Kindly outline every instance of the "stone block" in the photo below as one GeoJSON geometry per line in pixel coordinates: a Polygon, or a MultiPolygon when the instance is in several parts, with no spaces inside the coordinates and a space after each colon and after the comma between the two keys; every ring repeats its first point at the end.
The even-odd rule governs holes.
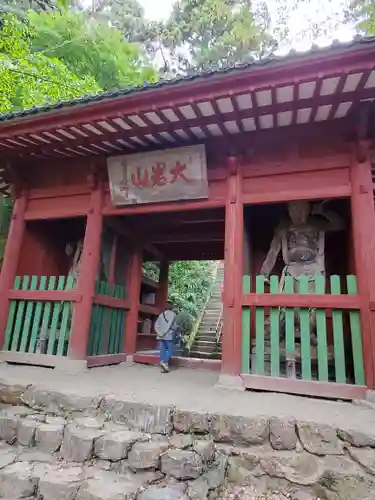
{"type": "Polygon", "coordinates": [[[20,445],[30,447],[35,444],[35,438],[36,428],[42,424],[35,419],[31,418],[26,418],[24,419],[20,419],[18,423],[17,434],[17,441],[20,445]]]}
{"type": "Polygon", "coordinates": [[[305,454],[298,454],[288,457],[272,457],[261,459],[260,464],[264,471],[270,476],[285,479],[294,484],[297,484],[303,486],[308,486],[316,484],[323,475],[324,470],[317,458],[312,455],[304,453],[305,454]]]}
{"type": "Polygon", "coordinates": [[[75,462],[83,462],[91,458],[92,456],[94,444],[94,440],[98,438],[102,435],[101,431],[95,429],[85,428],[81,428],[74,424],[69,424],[65,430],[61,451],[61,454],[66,461],[75,462]]]}
{"type": "Polygon", "coordinates": [[[2,446],[0,448],[0,469],[2,469],[15,462],[17,458],[17,453],[14,447],[2,446]]]}
{"type": "Polygon", "coordinates": [[[252,445],[261,444],[267,441],[269,437],[269,420],[263,417],[248,418],[216,414],[212,416],[211,425],[211,433],[215,441],[228,443],[252,445]]]}
{"type": "Polygon", "coordinates": [[[325,424],[318,424],[310,422],[297,422],[298,435],[305,450],[313,454],[324,456],[325,455],[342,455],[344,452],[342,443],[338,438],[335,429],[325,424]]]}
{"type": "Polygon", "coordinates": [[[209,487],[207,481],[202,477],[199,478],[191,482],[188,487],[187,493],[190,500],[206,500],[209,492],[209,487]]]}
{"type": "Polygon", "coordinates": [[[49,463],[51,464],[56,463],[56,458],[52,455],[50,453],[44,452],[34,448],[30,448],[32,449],[28,449],[23,452],[18,456],[18,460],[24,462],[45,463],[49,463]]]}
{"type": "Polygon", "coordinates": [[[204,462],[208,462],[212,461],[215,457],[215,446],[214,442],[210,439],[207,440],[196,440],[195,439],[193,448],[195,452],[199,454],[202,458],[204,462]]]}
{"type": "Polygon", "coordinates": [[[202,413],[185,410],[175,409],[173,415],[173,425],[176,431],[186,433],[208,433],[210,429],[210,415],[207,413],[202,413]]]}
{"type": "Polygon", "coordinates": [[[35,443],[38,448],[43,451],[53,453],[59,450],[61,446],[64,432],[64,424],[52,424],[44,423],[46,424],[41,424],[36,427],[35,436],[35,443]]]}
{"type": "Polygon", "coordinates": [[[193,446],[193,436],[190,434],[174,434],[174,435],[170,437],[169,441],[171,446],[175,448],[182,449],[187,449],[193,446]]]}
{"type": "Polygon", "coordinates": [[[375,447],[375,433],[365,433],[357,430],[349,429],[337,429],[337,434],[339,438],[353,446],[358,447],[375,447]]]}
{"type": "Polygon", "coordinates": [[[33,472],[33,465],[26,462],[19,462],[8,466],[0,470],[0,497],[19,498],[25,498],[33,496],[36,492],[38,485],[38,477],[33,472]]]}
{"type": "Polygon", "coordinates": [[[95,449],[94,454],[98,457],[105,460],[118,461],[126,458],[131,447],[141,436],[140,433],[124,430],[117,432],[110,432],[98,438],[95,443],[95,449]]]}
{"type": "Polygon", "coordinates": [[[83,481],[83,471],[81,467],[77,466],[69,467],[50,466],[45,469],[45,473],[41,475],[39,482],[39,496],[45,500],[75,500],[79,488],[83,481]]]}
{"type": "Polygon", "coordinates": [[[113,397],[107,397],[102,401],[101,409],[113,422],[125,425],[128,429],[155,434],[170,434],[172,427],[172,414],[173,408],[168,406],[159,406],[127,401],[120,401],[113,397]]]}
{"type": "Polygon", "coordinates": [[[49,391],[30,386],[26,390],[21,397],[22,401],[28,406],[35,409],[41,410],[47,413],[56,414],[63,414],[75,412],[82,412],[88,410],[94,410],[98,408],[101,401],[101,397],[94,397],[82,396],[72,393],[61,393],[54,391],[49,391]]]}
{"type": "Polygon", "coordinates": [[[372,475],[375,475],[375,450],[370,448],[348,448],[348,452],[352,459],[356,461],[360,465],[361,465],[366,472],[372,475]]]}
{"type": "Polygon", "coordinates": [[[19,405],[23,404],[21,397],[26,390],[27,386],[18,385],[14,385],[0,384],[0,402],[5,404],[14,405],[12,406],[19,405]]]}
{"type": "Polygon", "coordinates": [[[282,418],[277,418],[275,417],[270,420],[270,442],[272,446],[275,450],[293,450],[296,448],[297,440],[296,427],[296,423],[294,419],[282,418]]]}
{"type": "Polygon", "coordinates": [[[45,418],[45,423],[53,425],[61,425],[65,426],[67,424],[67,420],[66,419],[62,417],[56,416],[47,415],[45,418]]]}
{"type": "Polygon", "coordinates": [[[177,488],[169,487],[164,487],[152,486],[144,491],[138,496],[138,500],[189,500],[189,497],[183,492],[177,488]]]}
{"type": "Polygon", "coordinates": [[[135,470],[141,470],[145,469],[158,468],[161,454],[168,449],[168,441],[151,441],[149,442],[138,442],[134,444],[128,455],[128,465],[130,469],[135,470]]]}
{"type": "Polygon", "coordinates": [[[96,473],[94,477],[85,480],[77,495],[76,500],[135,500],[141,488],[140,482],[135,478],[131,479],[111,471],[106,472],[96,473]]]}
{"type": "Polygon", "coordinates": [[[18,424],[20,420],[20,415],[14,412],[13,409],[7,409],[0,412],[0,439],[1,439],[9,443],[15,442],[17,436],[18,424]]]}
{"type": "Polygon", "coordinates": [[[228,460],[227,457],[219,453],[216,460],[208,466],[208,470],[202,476],[206,481],[210,490],[216,489],[220,487],[225,483],[226,469],[228,460]]]}
{"type": "Polygon", "coordinates": [[[252,484],[256,478],[266,474],[260,465],[260,460],[258,456],[254,454],[249,454],[245,456],[235,456],[229,457],[228,462],[228,469],[227,471],[228,481],[235,484],[252,484]]]}
{"type": "Polygon", "coordinates": [[[98,419],[90,417],[81,417],[79,418],[75,418],[73,422],[72,423],[81,428],[85,428],[90,429],[99,430],[103,428],[103,423],[98,420],[98,419]]]}
{"type": "Polygon", "coordinates": [[[175,478],[184,480],[189,479],[197,479],[204,471],[202,458],[196,452],[173,449],[164,454],[161,459],[161,471],[168,476],[171,476],[175,478]]]}

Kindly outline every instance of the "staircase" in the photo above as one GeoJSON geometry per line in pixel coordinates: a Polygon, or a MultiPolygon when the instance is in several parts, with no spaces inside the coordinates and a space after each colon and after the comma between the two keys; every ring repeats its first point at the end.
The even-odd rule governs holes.
{"type": "Polygon", "coordinates": [[[217,271],[216,278],[211,291],[210,297],[206,305],[194,342],[190,351],[190,357],[213,359],[221,359],[221,338],[220,338],[222,323],[222,292],[224,276],[224,263],[220,261],[217,271]]]}

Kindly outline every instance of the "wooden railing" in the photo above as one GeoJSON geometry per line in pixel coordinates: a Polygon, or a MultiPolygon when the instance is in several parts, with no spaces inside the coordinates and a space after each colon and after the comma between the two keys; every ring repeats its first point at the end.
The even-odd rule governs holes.
{"type": "Polygon", "coordinates": [[[124,286],[116,285],[112,285],[103,281],[96,281],[96,293],[91,318],[90,331],[87,355],[90,356],[111,355],[123,353],[124,343],[125,319],[126,311],[129,307],[126,298],[126,291],[124,286]]]}
{"type": "Polygon", "coordinates": [[[318,275],[312,285],[304,275],[296,279],[286,275],[282,293],[279,289],[279,277],[271,276],[269,284],[269,292],[265,291],[265,280],[263,276],[257,276],[255,280],[255,293],[251,293],[251,276],[244,276],[243,281],[242,316],[242,373],[273,377],[288,377],[304,381],[333,382],[337,384],[351,384],[364,386],[365,382],[360,319],[360,303],[357,288],[356,275],[347,275],[344,284],[339,276],[333,274],[328,281],[330,292],[326,291],[326,278],[318,275]],[[312,334],[312,325],[316,336],[312,334]],[[311,284],[315,290],[311,291],[311,284]]]}
{"type": "Polygon", "coordinates": [[[63,356],[67,354],[71,324],[71,318],[75,302],[79,300],[79,295],[73,291],[73,277],[69,276],[45,276],[39,277],[26,275],[21,277],[17,276],[14,283],[14,289],[9,291],[10,305],[3,349],[7,351],[12,351],[21,353],[40,354],[63,356]]]}

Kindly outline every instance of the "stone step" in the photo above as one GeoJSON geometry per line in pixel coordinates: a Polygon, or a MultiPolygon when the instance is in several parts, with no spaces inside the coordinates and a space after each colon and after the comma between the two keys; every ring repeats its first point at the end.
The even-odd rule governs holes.
{"type": "Polygon", "coordinates": [[[191,358],[193,357],[207,359],[221,359],[221,353],[208,353],[204,351],[200,351],[196,350],[190,352],[190,356],[191,358]]]}
{"type": "MultiPolygon", "coordinates": [[[[330,402],[337,407],[314,420],[314,415],[301,413],[297,420],[280,416],[277,402],[267,416],[258,416],[255,411],[246,415],[237,412],[241,405],[234,404],[236,415],[228,404],[229,395],[223,393],[219,408],[206,413],[201,409],[184,410],[170,405],[140,403],[111,394],[103,395],[96,401],[84,394],[37,388],[33,385],[23,388],[9,383],[2,385],[1,400],[13,401],[20,406],[8,406],[0,411],[0,498],[11,500],[74,500],[180,500],[218,498],[297,499],[316,500],[318,490],[320,498],[373,500],[375,488],[375,437],[367,415],[371,408],[357,404],[350,409],[347,421],[343,419],[341,425],[333,418],[334,412],[349,411],[349,404],[330,402]],[[259,486],[266,495],[255,493],[258,482],[253,479],[261,476],[262,480],[259,486]],[[223,488],[239,486],[238,495],[223,488]],[[22,405],[22,401],[45,410],[33,409],[22,405]],[[285,494],[273,494],[272,488],[282,489],[285,494]],[[247,486],[251,487],[250,496],[243,495],[247,486]],[[368,425],[360,427],[363,416],[368,425]],[[83,415],[66,417],[72,412],[83,415]],[[92,411],[95,416],[83,416],[92,411]],[[275,470],[280,480],[275,482],[275,470]]],[[[220,359],[220,353],[209,355],[197,350],[190,356],[211,360],[220,359]]],[[[244,394],[250,407],[255,403],[252,394],[244,394]]],[[[212,398],[221,398],[213,388],[212,398]]],[[[168,383],[173,383],[173,372],[168,383]]],[[[234,402],[242,399],[236,395],[234,402]]]]}

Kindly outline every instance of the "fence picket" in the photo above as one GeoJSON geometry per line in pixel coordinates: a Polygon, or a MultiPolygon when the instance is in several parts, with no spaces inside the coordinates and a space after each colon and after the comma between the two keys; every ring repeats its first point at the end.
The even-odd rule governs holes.
{"type": "MultiPolygon", "coordinates": [[[[26,303],[25,301],[19,301],[16,316],[16,320],[14,328],[13,336],[12,340],[11,349],[13,351],[17,351],[19,346],[19,341],[23,323],[25,307],[26,303]]],[[[29,284],[29,276],[23,276],[21,287],[22,290],[28,290],[29,284]]]]}
{"type": "MultiPolygon", "coordinates": [[[[64,349],[66,337],[68,332],[69,332],[68,327],[68,323],[71,310],[71,302],[65,302],[62,306],[62,311],[61,322],[59,332],[59,338],[57,348],[56,355],[62,356],[64,353],[64,349]]],[[[66,281],[65,290],[71,290],[74,286],[74,276],[68,276],[66,281]]]]}
{"type": "MultiPolygon", "coordinates": [[[[328,359],[327,338],[326,315],[325,311],[321,309],[316,309],[316,320],[317,342],[318,368],[318,380],[321,381],[328,382],[328,359]]],[[[324,294],[326,285],[325,276],[319,275],[315,277],[315,293],[320,294],[324,294]]]]}
{"type": "MultiPolygon", "coordinates": [[[[54,302],[53,309],[51,325],[49,332],[49,337],[48,341],[47,354],[51,355],[55,353],[55,345],[58,322],[62,308],[62,302],[54,302]]],[[[58,292],[64,290],[65,284],[65,276],[59,276],[58,281],[57,288],[58,292]]]]}
{"type": "MultiPolygon", "coordinates": [[[[250,323],[250,307],[243,307],[242,310],[242,373],[250,373],[250,354],[251,346],[250,323]]],[[[245,275],[243,278],[243,283],[242,285],[244,294],[250,293],[251,287],[251,281],[250,276],[245,275]]]]}
{"type": "MultiPolygon", "coordinates": [[[[349,311],[349,317],[351,334],[351,338],[353,359],[355,384],[360,385],[365,385],[364,363],[363,358],[362,338],[360,320],[360,311],[349,311]]],[[[358,292],[356,275],[347,275],[347,286],[348,294],[357,294],[358,292]]]]}
{"type": "MultiPolygon", "coordinates": [[[[256,334],[256,360],[255,373],[260,375],[264,375],[264,369],[265,365],[264,361],[265,348],[264,344],[265,338],[265,314],[264,307],[256,307],[255,312],[256,334]]],[[[256,278],[256,294],[263,294],[264,290],[265,280],[263,275],[257,275],[256,278]]]]}
{"type": "MultiPolygon", "coordinates": [[[[295,314],[293,308],[286,308],[285,313],[285,340],[286,354],[287,366],[288,364],[288,359],[293,358],[294,360],[295,352],[295,331],[294,333],[295,325],[295,314]]],[[[291,276],[285,276],[284,293],[290,294],[294,294],[294,278],[291,276]]]]}
{"type": "MultiPolygon", "coordinates": [[[[27,303],[25,316],[23,324],[21,340],[20,346],[19,348],[19,352],[26,352],[26,348],[29,342],[29,336],[35,303],[35,301],[28,301],[27,303]]],[[[38,285],[38,280],[37,276],[32,276],[30,284],[30,290],[36,290],[38,285]]]]}
{"type": "MultiPolygon", "coordinates": [[[[13,327],[15,322],[17,309],[18,304],[16,300],[12,300],[10,303],[7,323],[5,337],[3,350],[10,350],[12,341],[13,333],[13,327]]],[[[19,290],[21,285],[21,280],[20,276],[16,276],[13,286],[14,290],[19,290]]]]}
{"type": "MultiPolygon", "coordinates": [[[[310,343],[311,339],[310,332],[310,313],[309,309],[301,308],[299,312],[300,318],[300,336],[301,348],[302,380],[311,380],[312,376],[311,363],[311,356],[310,343]]],[[[309,290],[309,278],[306,276],[299,276],[299,289],[301,294],[306,294],[309,290]]]]}
{"type": "MultiPolygon", "coordinates": [[[[334,341],[335,372],[336,382],[341,383],[346,383],[345,355],[344,348],[343,323],[342,311],[335,309],[332,312],[333,333],[334,341]]],[[[330,279],[331,285],[331,294],[341,294],[340,276],[336,275],[332,275],[330,279]]]]}
{"type": "MultiPolygon", "coordinates": [[[[41,318],[41,314],[43,309],[43,305],[44,305],[42,301],[37,301],[35,306],[35,310],[34,314],[32,331],[28,351],[30,353],[34,353],[36,345],[41,318]]],[[[43,291],[46,289],[47,280],[47,276],[41,276],[40,278],[38,290],[43,291]]]]}
{"type": "MultiPolygon", "coordinates": [[[[271,376],[280,377],[280,309],[277,307],[272,307],[270,310],[270,332],[271,354],[271,376]]],[[[278,276],[270,276],[270,293],[275,294],[279,293],[279,285],[278,276]]]]}
{"type": "MultiPolygon", "coordinates": [[[[49,329],[50,318],[51,314],[51,306],[52,306],[51,302],[45,302],[44,304],[44,308],[42,320],[42,324],[40,334],[40,340],[41,342],[45,342],[47,338],[49,329]]],[[[56,276],[51,276],[49,279],[48,286],[48,290],[51,291],[55,290],[56,282],[56,276]]],[[[44,350],[45,345],[41,345],[41,349],[44,350]]]]}

